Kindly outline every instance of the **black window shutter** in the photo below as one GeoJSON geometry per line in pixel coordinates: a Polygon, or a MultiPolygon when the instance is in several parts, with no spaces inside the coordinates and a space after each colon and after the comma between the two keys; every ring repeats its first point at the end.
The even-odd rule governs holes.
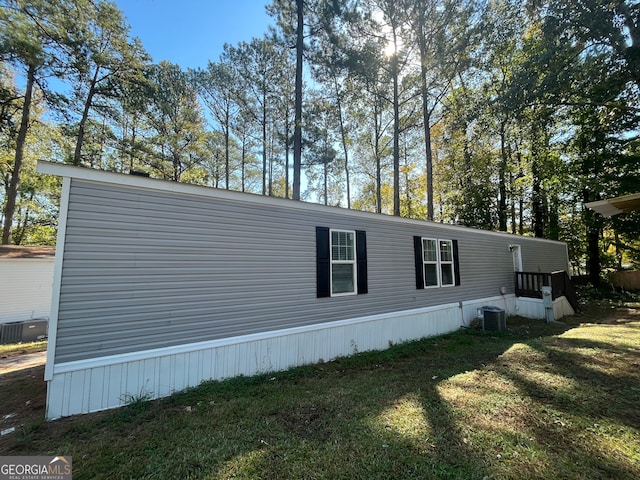
{"type": "Polygon", "coordinates": [[[419,236],[414,236],[414,249],[415,261],[416,283],[416,289],[425,289],[424,278],[424,269],[422,245],[422,238],[419,236]]]}
{"type": "Polygon", "coordinates": [[[364,294],[368,293],[367,263],[367,256],[366,235],[366,231],[356,230],[356,252],[357,274],[357,294],[364,294]]]}
{"type": "Polygon", "coordinates": [[[318,298],[330,296],[330,262],[329,239],[329,228],[325,227],[316,227],[316,253],[317,275],[317,296],[318,298]]]}
{"type": "Polygon", "coordinates": [[[461,284],[460,277],[459,258],[458,245],[458,241],[456,240],[452,240],[453,255],[454,271],[455,281],[455,285],[458,286],[461,284]]]}

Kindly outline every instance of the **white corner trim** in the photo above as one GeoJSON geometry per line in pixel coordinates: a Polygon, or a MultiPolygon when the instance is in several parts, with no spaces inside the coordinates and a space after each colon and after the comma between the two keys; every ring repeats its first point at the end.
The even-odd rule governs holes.
{"type": "Polygon", "coordinates": [[[53,276],[51,307],[48,325],[48,333],[47,350],[44,377],[45,381],[52,380],[54,371],[58,316],[62,274],[62,270],[66,232],[71,180],[68,176],[63,178],[60,205],[60,209],[58,219],[58,227],[53,276]]]}

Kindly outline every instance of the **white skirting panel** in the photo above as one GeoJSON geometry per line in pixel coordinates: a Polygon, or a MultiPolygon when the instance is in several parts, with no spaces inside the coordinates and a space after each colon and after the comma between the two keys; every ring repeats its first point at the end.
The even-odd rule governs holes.
{"type": "Polygon", "coordinates": [[[218,340],[53,365],[53,375],[48,381],[47,404],[47,419],[98,411],[122,406],[138,398],[161,398],[189,387],[194,387],[207,380],[215,380],[285,370],[292,367],[326,361],[364,351],[387,349],[389,345],[447,333],[469,324],[481,306],[495,306],[505,309],[508,315],[516,314],[533,318],[544,318],[543,300],[516,298],[513,294],[470,301],[366,317],[218,340]]]}
{"type": "Polygon", "coordinates": [[[207,380],[219,380],[242,375],[247,376],[286,369],[296,366],[315,363],[370,350],[383,350],[394,344],[455,331],[462,325],[462,312],[460,303],[340,321],[330,323],[211,341],[53,365],[53,372],[48,384],[46,418],[51,419],[119,407],[139,398],[160,398],[189,387],[194,387],[207,380]]]}
{"type": "Polygon", "coordinates": [[[516,306],[514,314],[522,317],[536,319],[545,319],[545,310],[544,305],[542,299],[531,298],[521,297],[517,297],[516,302],[516,306]]]}
{"type": "MultiPolygon", "coordinates": [[[[516,300],[515,314],[523,317],[537,319],[545,319],[545,308],[542,299],[519,297],[516,300]]],[[[566,297],[562,296],[553,301],[554,316],[555,320],[558,320],[565,316],[575,315],[575,311],[571,306],[566,297]]]]}
{"type": "Polygon", "coordinates": [[[570,316],[576,314],[573,308],[567,299],[563,295],[555,300],[553,304],[554,314],[554,319],[558,320],[565,316],[570,316]]]}

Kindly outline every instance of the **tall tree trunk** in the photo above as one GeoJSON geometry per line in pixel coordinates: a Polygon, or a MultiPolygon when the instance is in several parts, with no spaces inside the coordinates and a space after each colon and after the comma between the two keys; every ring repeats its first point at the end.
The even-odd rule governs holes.
{"type": "Polygon", "coordinates": [[[328,163],[325,158],[325,160],[323,163],[323,189],[324,201],[324,205],[328,205],[328,163]]]}
{"type": "Polygon", "coordinates": [[[518,234],[520,235],[524,235],[524,199],[520,195],[519,202],[519,211],[518,234]]]}
{"type": "Polygon", "coordinates": [[[262,195],[267,195],[267,128],[266,124],[267,120],[266,94],[263,95],[262,114],[262,179],[262,195]]]}
{"type": "Polygon", "coordinates": [[[173,181],[178,182],[180,181],[181,173],[181,165],[180,157],[177,153],[173,152],[172,155],[173,171],[174,169],[173,176],[173,181]]]}
{"type": "Polygon", "coordinates": [[[268,183],[268,196],[273,196],[273,143],[274,139],[272,135],[270,141],[271,143],[269,148],[268,163],[269,168],[268,183]]]}
{"type": "Polygon", "coordinates": [[[241,184],[242,184],[241,188],[242,192],[245,192],[245,177],[246,149],[246,138],[244,134],[243,133],[242,141],[241,162],[241,184]]]}
{"type": "Polygon", "coordinates": [[[516,233],[516,216],[514,188],[514,182],[513,175],[510,171],[509,176],[509,182],[511,194],[510,199],[510,207],[511,229],[511,233],[514,234],[516,233]]]}
{"type": "Polygon", "coordinates": [[[506,191],[507,193],[506,184],[506,172],[508,164],[508,156],[506,146],[505,120],[500,123],[500,138],[501,158],[498,175],[499,177],[499,199],[498,210],[499,230],[506,232],[507,230],[507,208],[506,191]]]}
{"type": "Polygon", "coordinates": [[[409,177],[408,158],[406,143],[406,139],[405,137],[404,148],[404,152],[403,156],[404,162],[405,197],[406,199],[406,218],[414,218],[411,191],[411,182],[409,177]]]}
{"type": "Polygon", "coordinates": [[[214,186],[215,188],[219,188],[220,180],[220,160],[219,155],[217,152],[215,155],[214,181],[214,186]]]}
{"type": "Polygon", "coordinates": [[[10,180],[6,195],[6,202],[4,212],[4,219],[2,240],[2,244],[7,246],[11,241],[11,231],[15,210],[20,177],[23,161],[25,143],[29,125],[31,103],[36,70],[36,66],[30,65],[27,74],[24,101],[22,111],[20,128],[17,136],[14,163],[10,180]]]}
{"type": "Polygon", "coordinates": [[[95,93],[95,87],[97,82],[100,69],[96,66],[96,70],[92,79],[84,106],[82,116],[79,125],[78,135],[75,148],[73,163],[73,165],[78,166],[82,163],[81,153],[85,135],[86,123],[88,119],[90,109],[92,105],[92,100],[95,93]]]}
{"type": "Polygon", "coordinates": [[[418,40],[420,52],[421,64],[421,84],[422,110],[424,134],[425,161],[426,165],[427,207],[427,220],[434,221],[433,182],[433,155],[432,151],[431,138],[429,100],[427,84],[427,77],[426,58],[427,54],[426,49],[426,40],[423,32],[424,24],[423,14],[421,9],[420,14],[420,32],[418,40]]]}
{"type": "Polygon", "coordinates": [[[469,146],[469,140],[467,134],[467,125],[465,122],[463,133],[464,137],[463,146],[463,153],[465,173],[465,177],[463,180],[463,184],[468,187],[471,183],[472,162],[471,164],[472,157],[471,152],[469,146]]]}
{"type": "Polygon", "coordinates": [[[550,197],[550,202],[548,210],[548,233],[547,238],[554,240],[559,240],[560,236],[559,211],[559,200],[558,195],[554,193],[550,197]]]}
{"type": "MultiPolygon", "coordinates": [[[[588,277],[591,284],[597,288],[600,284],[601,265],[600,260],[600,245],[599,241],[602,230],[602,217],[594,211],[585,207],[583,210],[583,219],[586,230],[587,249],[586,252],[587,259],[586,264],[588,277]]],[[[594,159],[588,153],[582,161],[582,175],[587,181],[582,190],[582,199],[584,204],[602,199],[597,193],[592,193],[597,191],[597,185],[590,184],[599,178],[600,169],[599,160],[597,154],[594,159]]]]}
{"type": "Polygon", "coordinates": [[[344,157],[346,189],[347,195],[347,208],[350,210],[351,206],[350,179],[348,150],[346,133],[344,123],[342,107],[341,96],[339,92],[339,86],[335,73],[333,77],[336,96],[339,124],[344,157]]]}
{"type": "Polygon", "coordinates": [[[623,253],[621,248],[621,244],[618,230],[614,230],[614,236],[616,256],[616,265],[618,270],[622,270],[623,266],[622,268],[623,253]]]}
{"type": "Polygon", "coordinates": [[[225,188],[229,191],[229,164],[230,154],[229,150],[230,138],[230,131],[229,127],[230,115],[230,107],[228,102],[226,102],[225,107],[225,123],[224,127],[225,153],[225,188]]]}
{"type": "MultiPolygon", "coordinates": [[[[394,180],[394,216],[400,216],[400,185],[399,178],[400,174],[399,163],[399,135],[400,125],[399,110],[398,63],[397,54],[395,52],[392,66],[393,88],[393,104],[394,118],[393,141],[393,158],[394,180]]],[[[395,44],[395,37],[394,39],[394,46],[395,44]]]]}
{"type": "Polygon", "coordinates": [[[304,45],[303,41],[304,19],[303,11],[304,7],[304,0],[296,0],[297,17],[296,38],[296,63],[295,86],[295,115],[294,138],[294,163],[293,196],[293,200],[300,200],[301,166],[302,134],[302,81],[303,59],[303,51],[304,45]]]}
{"type": "MultiPolygon", "coordinates": [[[[24,211],[19,213],[23,220],[19,223],[12,236],[15,245],[21,245],[24,240],[29,223],[30,217],[31,209],[27,206],[24,211]]],[[[33,190],[29,196],[29,200],[26,205],[32,204],[35,194],[33,190]]]]}
{"type": "MultiPolygon", "coordinates": [[[[131,127],[131,131],[130,144],[127,152],[129,160],[129,168],[130,170],[134,169],[134,164],[135,160],[134,153],[136,141],[136,133],[137,135],[136,124],[133,120],[131,127]]],[[[127,141],[125,137],[126,135],[126,130],[123,130],[123,142],[126,149],[127,147],[127,141]]]]}
{"type": "MultiPolygon", "coordinates": [[[[433,158],[430,123],[430,115],[428,105],[424,103],[423,108],[424,136],[425,136],[425,150],[426,172],[427,196],[427,220],[432,221],[434,220],[434,205],[433,198],[434,194],[433,185],[433,158]]],[[[426,82],[424,86],[426,88],[426,82]]]]}
{"type": "Polygon", "coordinates": [[[286,107],[285,110],[285,168],[285,198],[290,198],[290,187],[289,189],[290,173],[289,171],[290,167],[290,159],[289,161],[290,153],[290,149],[289,130],[290,126],[289,121],[289,113],[288,102],[285,102],[286,107]]]}
{"type": "MultiPolygon", "coordinates": [[[[524,202],[523,193],[519,188],[518,201],[518,234],[523,236],[524,232],[524,202]]],[[[516,156],[519,170],[516,180],[521,179],[524,175],[522,163],[522,154],[519,148],[518,148],[516,156]]]]}
{"type": "Polygon", "coordinates": [[[532,124],[531,135],[531,152],[532,198],[532,228],[535,237],[544,238],[544,218],[543,195],[541,181],[541,173],[540,169],[541,161],[541,153],[538,144],[538,138],[539,132],[532,124]]]}
{"type": "MultiPolygon", "coordinates": [[[[601,269],[600,262],[600,250],[599,243],[600,231],[601,229],[595,212],[592,212],[587,209],[585,211],[586,219],[587,255],[587,267],[589,280],[593,286],[599,286],[601,269]]],[[[589,194],[584,194],[587,199],[589,194]]],[[[590,201],[585,199],[585,202],[590,201]]]]}
{"type": "Polygon", "coordinates": [[[541,183],[536,166],[537,161],[534,157],[532,164],[532,174],[533,178],[532,185],[532,196],[533,228],[534,236],[540,238],[544,238],[544,211],[542,199],[542,190],[541,183]]]}
{"type": "Polygon", "coordinates": [[[376,212],[380,214],[382,210],[381,187],[381,161],[379,147],[379,135],[380,127],[378,123],[378,116],[379,114],[377,100],[374,103],[374,147],[376,163],[376,212]]]}

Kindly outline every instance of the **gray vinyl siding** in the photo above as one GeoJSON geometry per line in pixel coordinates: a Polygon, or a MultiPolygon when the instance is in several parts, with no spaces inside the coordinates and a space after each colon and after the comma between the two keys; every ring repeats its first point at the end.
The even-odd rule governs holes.
{"type": "Polygon", "coordinates": [[[570,267],[565,243],[560,244],[546,243],[537,244],[535,239],[519,237],[517,242],[512,243],[519,243],[522,247],[523,272],[551,272],[561,270],[570,271],[570,267]]]}
{"type": "Polygon", "coordinates": [[[355,213],[329,207],[301,208],[294,201],[265,202],[258,196],[237,194],[234,198],[220,198],[72,179],[70,192],[62,270],[56,348],[56,363],[223,338],[499,295],[501,286],[513,294],[513,263],[509,244],[521,244],[525,271],[553,271],[567,268],[566,245],[559,243],[369,214],[355,213]],[[316,226],[366,231],[369,294],[316,299],[316,226]],[[413,236],[458,240],[461,286],[416,290],[413,236]]]}

